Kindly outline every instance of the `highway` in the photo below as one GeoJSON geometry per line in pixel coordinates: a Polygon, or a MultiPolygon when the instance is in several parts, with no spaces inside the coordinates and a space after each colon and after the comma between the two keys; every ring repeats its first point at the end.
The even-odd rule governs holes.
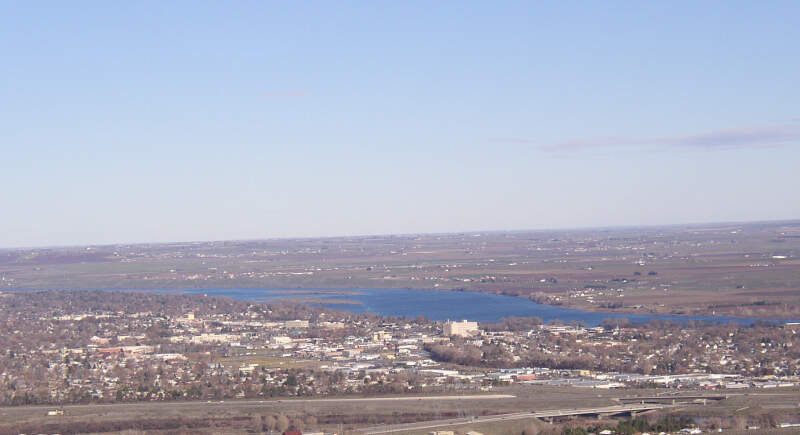
{"type": "MultiPolygon", "coordinates": [[[[124,408],[128,410],[138,408],[150,408],[156,406],[163,409],[168,408],[201,407],[205,405],[209,407],[223,405],[227,407],[259,407],[288,404],[309,403],[352,403],[365,402],[370,403],[386,401],[390,402],[411,401],[453,401],[513,399],[517,396],[508,394],[477,394],[473,395],[455,395],[421,396],[374,397],[366,398],[333,398],[299,399],[293,398],[256,400],[202,401],[173,401],[102,404],[80,404],[64,405],[60,407],[66,411],[75,410],[89,410],[94,411],[102,409],[124,408]]],[[[0,407],[0,416],[7,409],[35,408],[50,409],[54,405],[35,405],[28,407],[0,407]]]]}
{"type": "Polygon", "coordinates": [[[729,396],[725,395],[659,395],[657,396],[636,396],[622,397],[615,399],[622,403],[678,403],[690,401],[719,401],[724,400],[729,396]]]}
{"type": "Polygon", "coordinates": [[[372,435],[417,430],[431,429],[462,424],[479,423],[484,423],[535,418],[547,418],[586,415],[611,415],[635,412],[640,412],[670,407],[672,405],[656,404],[636,404],[632,405],[616,405],[604,407],[569,409],[560,409],[508,414],[502,414],[470,418],[458,418],[437,420],[404,424],[379,426],[361,429],[358,431],[365,435],[372,435]]]}

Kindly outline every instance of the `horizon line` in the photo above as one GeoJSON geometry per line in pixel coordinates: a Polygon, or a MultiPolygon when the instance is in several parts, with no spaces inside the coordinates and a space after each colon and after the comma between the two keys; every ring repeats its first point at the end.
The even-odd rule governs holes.
{"type": "Polygon", "coordinates": [[[791,218],[787,219],[780,219],[741,221],[688,222],[664,224],[644,224],[585,226],[570,227],[514,229],[504,230],[475,230],[434,232],[389,233],[357,234],[325,236],[295,236],[231,239],[155,241],[75,244],[0,247],[0,251],[34,250],[78,248],[109,247],[128,245],[134,246],[145,245],[201,244],[232,242],[248,242],[290,240],[301,240],[380,237],[405,236],[444,235],[494,233],[554,232],[561,231],[578,231],[636,229],[649,229],[685,226],[705,227],[719,225],[800,223],[800,218],[791,218]]]}

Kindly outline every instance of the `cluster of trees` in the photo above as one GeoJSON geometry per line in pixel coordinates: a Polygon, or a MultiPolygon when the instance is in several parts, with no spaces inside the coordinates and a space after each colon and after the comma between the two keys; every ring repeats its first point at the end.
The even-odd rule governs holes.
{"type": "Polygon", "coordinates": [[[50,422],[44,423],[15,423],[5,424],[0,421],[0,435],[15,435],[23,433],[117,433],[127,431],[159,431],[166,430],[190,433],[198,433],[202,429],[213,429],[217,431],[226,431],[248,429],[251,425],[249,419],[245,417],[188,418],[179,417],[177,418],[162,418],[115,420],[91,420],[50,422]]]}
{"type": "Polygon", "coordinates": [[[537,303],[541,304],[558,306],[563,304],[562,300],[556,296],[548,294],[541,292],[536,292],[536,293],[529,295],[529,299],[537,303]]]}
{"type": "Polygon", "coordinates": [[[531,330],[543,324],[542,318],[536,317],[521,317],[512,316],[502,318],[498,323],[481,323],[482,328],[489,331],[526,331],[531,330]]]}
{"type": "Polygon", "coordinates": [[[308,428],[316,428],[318,422],[316,417],[312,415],[298,415],[292,416],[280,413],[281,414],[271,414],[252,417],[252,428],[260,432],[283,432],[289,430],[297,430],[301,431],[308,428]]]}
{"type": "Polygon", "coordinates": [[[472,345],[452,345],[430,344],[425,346],[425,350],[431,353],[431,357],[437,361],[462,365],[467,366],[487,366],[482,349],[472,345]]]}
{"type": "MultiPolygon", "coordinates": [[[[775,428],[782,421],[775,411],[766,411],[750,415],[732,415],[703,418],[698,422],[693,418],[686,416],[665,415],[659,412],[651,414],[646,417],[618,420],[616,425],[602,424],[596,424],[588,426],[572,425],[564,426],[560,432],[564,435],[586,435],[608,429],[613,430],[616,434],[629,435],[646,432],[655,433],[674,433],[684,428],[697,427],[706,431],[715,431],[721,429],[741,431],[750,426],[757,426],[763,428],[775,428]]],[[[788,419],[797,419],[800,415],[795,415],[788,419]]]]}
{"type": "Polygon", "coordinates": [[[585,427],[581,426],[565,427],[562,432],[563,435],[587,435],[593,433],[598,433],[606,429],[613,430],[616,434],[631,435],[638,433],[649,432],[659,433],[664,432],[669,433],[676,432],[684,428],[693,427],[695,423],[693,419],[689,417],[681,417],[667,416],[654,421],[644,418],[638,418],[622,420],[618,421],[617,426],[612,426],[601,424],[585,427]]]}

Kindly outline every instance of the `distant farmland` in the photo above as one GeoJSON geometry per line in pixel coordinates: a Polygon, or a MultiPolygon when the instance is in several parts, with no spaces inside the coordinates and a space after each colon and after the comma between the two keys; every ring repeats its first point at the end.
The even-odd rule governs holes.
{"type": "Polygon", "coordinates": [[[321,289],[394,288],[479,291],[531,298],[539,302],[592,310],[620,312],[706,314],[763,317],[798,317],[800,313],[800,221],[561,231],[532,231],[324,238],[100,246],[0,251],[0,289],[118,288],[123,289],[242,288],[321,289]]]}

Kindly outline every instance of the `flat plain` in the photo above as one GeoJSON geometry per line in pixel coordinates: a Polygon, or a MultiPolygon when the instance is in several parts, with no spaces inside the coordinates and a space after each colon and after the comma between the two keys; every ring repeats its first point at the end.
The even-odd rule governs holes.
{"type": "Polygon", "coordinates": [[[800,221],[633,228],[545,231],[489,232],[298,239],[282,239],[18,249],[0,250],[0,289],[139,289],[246,288],[352,290],[361,288],[475,291],[530,298],[543,303],[597,311],[797,318],[800,314],[800,221]]]}

